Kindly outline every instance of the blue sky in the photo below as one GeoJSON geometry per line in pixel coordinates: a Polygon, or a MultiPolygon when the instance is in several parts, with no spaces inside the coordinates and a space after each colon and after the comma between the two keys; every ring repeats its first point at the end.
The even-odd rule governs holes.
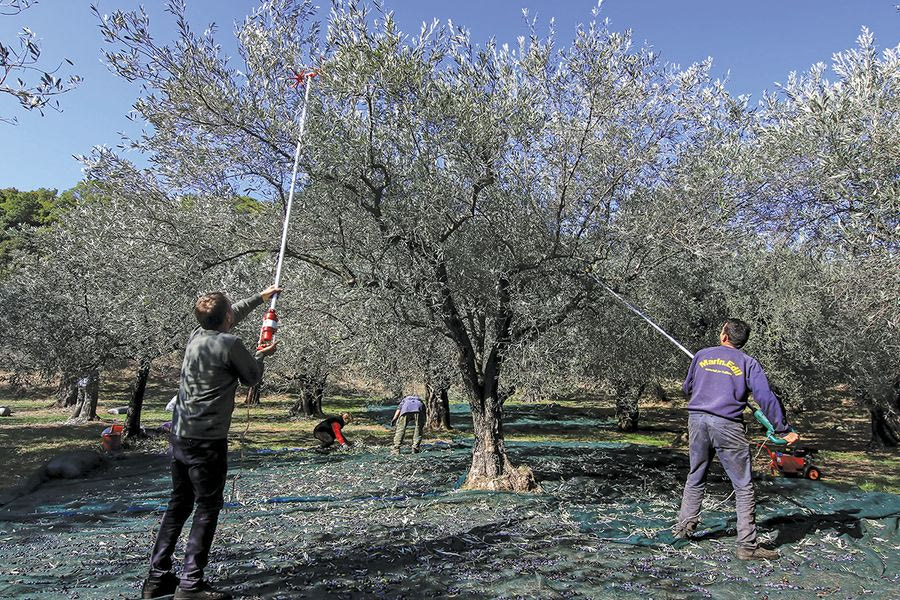
{"type": "MultiPolygon", "coordinates": [[[[637,43],[649,42],[667,61],[686,66],[712,55],[717,77],[730,73],[728,87],[735,94],[751,94],[756,98],[793,70],[805,70],[817,61],[830,62],[831,53],[852,47],[862,26],[869,26],[882,48],[900,43],[900,16],[894,0],[605,0],[600,14],[610,19],[612,30],[632,29],[637,43]]],[[[0,124],[0,188],[33,189],[39,187],[67,189],[81,179],[81,166],[71,155],[88,153],[94,145],[117,146],[122,131],[134,133],[137,128],[126,117],[141,88],[115,78],[101,62],[102,40],[88,0],[40,0],[38,4],[16,17],[0,17],[0,41],[9,44],[23,25],[29,27],[42,38],[43,64],[54,65],[66,57],[76,63],[69,71],[85,78],[79,88],[59,98],[63,112],[29,113],[21,111],[13,98],[0,97],[0,116],[18,116],[19,125],[0,124]]],[[[570,38],[577,24],[589,20],[597,0],[384,0],[404,30],[416,33],[422,21],[436,18],[469,28],[476,42],[495,37],[501,42],[512,42],[525,31],[521,8],[526,8],[544,24],[554,16],[560,40],[570,38]]],[[[233,22],[241,20],[258,3],[254,0],[187,0],[192,25],[201,30],[212,21],[220,26],[220,40],[231,36],[233,22]]],[[[144,0],[151,15],[151,29],[159,40],[170,40],[174,30],[171,16],[162,10],[163,0],[144,0]]],[[[97,0],[101,12],[135,8],[141,3],[135,0],[97,0]]],[[[330,2],[319,0],[326,9],[330,2]]]]}

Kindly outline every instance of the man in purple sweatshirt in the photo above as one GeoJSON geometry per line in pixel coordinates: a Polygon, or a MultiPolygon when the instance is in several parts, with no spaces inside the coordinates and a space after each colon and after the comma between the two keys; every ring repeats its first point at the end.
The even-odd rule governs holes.
{"type": "Polygon", "coordinates": [[[779,553],[758,546],[755,518],[755,501],[749,447],[744,431],[743,414],[750,393],[781,437],[793,444],[799,437],[788,424],[780,403],[771,390],[765,373],[757,361],[740,350],[749,338],[750,325],[737,319],[727,319],[720,333],[720,345],[699,350],[693,359],[682,389],[688,395],[690,471],[685,485],[679,518],[674,530],[675,536],[684,539],[690,538],[698,523],[707,474],[713,455],[717,455],[733,485],[737,510],[737,558],[744,560],[778,559],[779,553]]]}

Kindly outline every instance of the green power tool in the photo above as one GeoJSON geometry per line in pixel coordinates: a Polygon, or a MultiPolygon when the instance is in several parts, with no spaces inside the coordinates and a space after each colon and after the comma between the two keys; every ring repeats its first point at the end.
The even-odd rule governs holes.
{"type": "MultiPolygon", "coordinates": [[[[767,431],[767,440],[773,444],[778,445],[787,445],[788,443],[785,439],[778,437],[775,433],[774,427],[762,411],[762,410],[758,408],[754,411],[753,415],[758,422],[764,426],[767,431]]],[[[790,431],[794,431],[792,427],[790,431]]]]}

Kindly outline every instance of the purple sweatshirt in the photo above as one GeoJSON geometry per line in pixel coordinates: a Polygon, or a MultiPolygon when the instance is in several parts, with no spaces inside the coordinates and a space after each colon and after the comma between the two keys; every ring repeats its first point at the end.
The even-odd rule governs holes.
{"type": "Polygon", "coordinates": [[[400,411],[400,416],[410,413],[414,413],[424,411],[424,405],[419,396],[411,395],[403,398],[400,402],[398,408],[400,411]]]}
{"type": "Polygon", "coordinates": [[[724,346],[704,348],[695,354],[683,386],[683,391],[690,396],[688,410],[708,413],[738,422],[742,422],[742,414],[746,407],[748,396],[750,392],[778,434],[788,433],[790,427],[780,403],[770,388],[766,375],[757,360],[737,349],[724,346]]]}

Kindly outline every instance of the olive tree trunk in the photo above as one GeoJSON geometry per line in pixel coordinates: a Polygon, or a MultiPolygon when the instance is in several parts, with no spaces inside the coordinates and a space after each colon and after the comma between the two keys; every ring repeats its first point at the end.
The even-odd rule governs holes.
{"type": "Polygon", "coordinates": [[[319,417],[324,416],[322,405],[327,377],[323,375],[303,375],[297,378],[300,384],[300,389],[297,397],[290,410],[290,415],[294,417],[319,417]]]}
{"type": "Polygon", "coordinates": [[[655,402],[664,403],[670,402],[671,400],[663,387],[659,381],[654,381],[649,384],[648,394],[655,402]]]}
{"type": "Polygon", "coordinates": [[[894,448],[900,445],[900,378],[897,378],[891,386],[885,386],[874,394],[864,389],[857,390],[857,398],[868,408],[870,416],[871,438],[868,446],[874,449],[894,448]]]}
{"type": "Polygon", "coordinates": [[[77,386],[78,376],[64,370],[60,375],[59,383],[56,394],[56,407],[61,408],[67,408],[75,405],[78,398],[78,388],[77,386]]]}
{"type": "Polygon", "coordinates": [[[99,370],[93,369],[85,376],[79,379],[78,384],[78,392],[77,399],[70,417],[74,421],[84,422],[98,420],[97,411],[97,407],[99,391],[99,370]]]}
{"type": "Polygon", "coordinates": [[[501,363],[495,350],[487,361],[484,380],[464,378],[472,414],[474,439],[473,444],[472,464],[463,486],[463,489],[501,491],[540,491],[532,469],[524,466],[514,467],[508,458],[503,436],[503,403],[505,399],[499,391],[498,384],[501,363]]]}
{"type": "Polygon", "coordinates": [[[450,381],[442,376],[426,372],[425,383],[426,429],[431,430],[453,430],[450,421],[449,392],[450,381]]]}
{"type": "Polygon", "coordinates": [[[141,360],[131,388],[131,396],[129,402],[123,439],[133,439],[144,435],[141,426],[141,417],[147,382],[149,377],[151,362],[148,360],[141,360]]]}
{"type": "Polygon", "coordinates": [[[616,399],[616,409],[617,429],[622,432],[632,432],[638,430],[640,415],[639,400],[647,384],[636,384],[625,381],[619,381],[615,383],[616,399]]]}
{"type": "Polygon", "coordinates": [[[503,355],[512,343],[512,312],[509,293],[510,283],[507,277],[501,276],[498,282],[498,304],[493,326],[493,341],[490,346],[486,346],[484,337],[475,338],[475,343],[467,330],[448,285],[449,279],[445,263],[438,261],[435,266],[435,279],[438,285],[432,304],[440,307],[440,314],[450,338],[454,341],[458,351],[458,362],[462,385],[468,398],[472,415],[474,433],[472,463],[463,485],[463,489],[505,491],[540,491],[532,470],[526,467],[514,467],[508,459],[502,431],[502,408],[505,397],[501,394],[499,385],[503,364],[503,355]]]}
{"type": "Polygon", "coordinates": [[[494,396],[471,402],[472,410],[474,439],[472,463],[463,488],[470,489],[500,491],[535,491],[539,489],[532,470],[527,467],[514,467],[509,460],[506,452],[502,430],[502,402],[494,396]]]}
{"type": "Polygon", "coordinates": [[[255,405],[260,404],[262,382],[260,382],[255,385],[248,388],[244,403],[244,404],[255,405]]]}

